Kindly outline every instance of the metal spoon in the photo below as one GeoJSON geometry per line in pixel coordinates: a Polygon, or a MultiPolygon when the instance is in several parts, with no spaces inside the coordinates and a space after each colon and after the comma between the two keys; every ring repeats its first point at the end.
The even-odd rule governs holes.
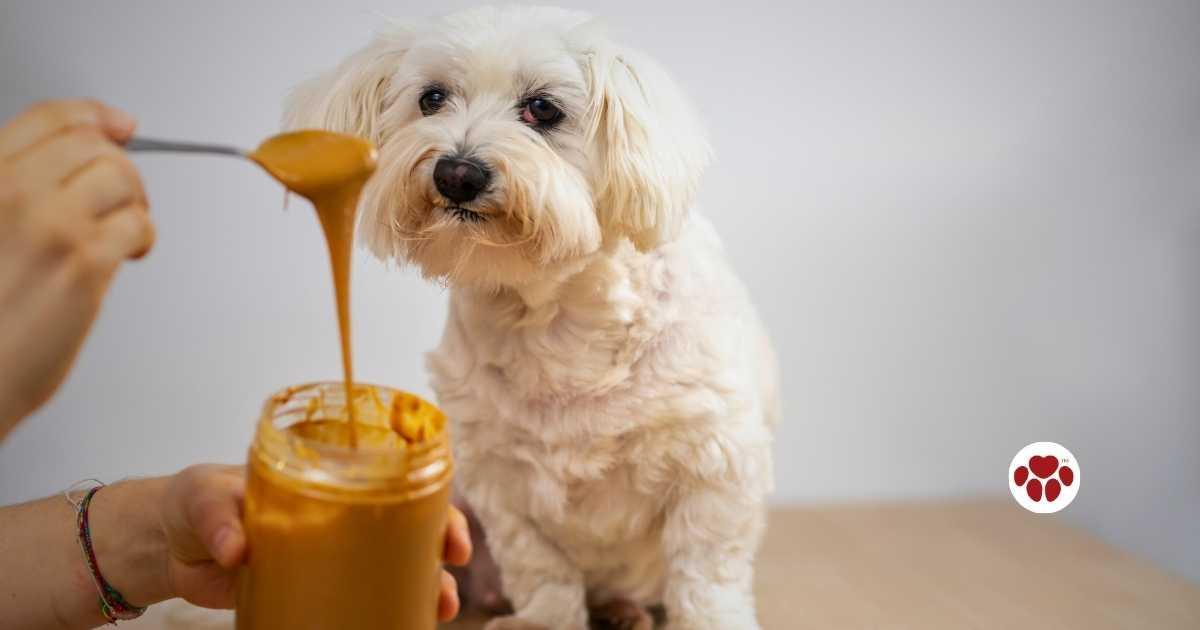
{"type": "Polygon", "coordinates": [[[233,146],[175,141],[135,136],[125,143],[125,149],[134,152],[172,152],[213,154],[228,155],[246,158],[251,157],[249,152],[233,146]]]}

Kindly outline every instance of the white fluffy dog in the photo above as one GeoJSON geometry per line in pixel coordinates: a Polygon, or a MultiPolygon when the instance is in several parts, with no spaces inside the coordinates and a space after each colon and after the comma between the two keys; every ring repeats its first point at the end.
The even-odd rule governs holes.
{"type": "Polygon", "coordinates": [[[650,59],[609,41],[588,15],[550,8],[481,8],[426,22],[394,25],[330,73],[301,86],[290,103],[288,126],[323,128],[366,136],[380,147],[380,168],[363,197],[361,237],[378,257],[410,262],[451,287],[450,312],[443,339],[428,359],[438,400],[452,421],[459,488],[483,523],[515,615],[492,620],[488,629],[586,630],[588,606],[618,600],[664,605],[669,629],[738,630],[758,628],[752,591],[753,559],[765,526],[764,499],[772,487],[771,429],[778,416],[774,357],[745,290],[729,269],[713,228],[690,209],[710,153],[696,116],[674,84],[650,59]]]}

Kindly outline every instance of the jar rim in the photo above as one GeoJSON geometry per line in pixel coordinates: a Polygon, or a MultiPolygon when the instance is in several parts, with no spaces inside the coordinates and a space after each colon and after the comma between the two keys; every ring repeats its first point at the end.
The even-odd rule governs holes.
{"type": "MultiPolygon", "coordinates": [[[[335,488],[340,492],[353,489],[383,493],[432,491],[451,476],[452,466],[444,415],[436,406],[419,396],[396,388],[368,383],[355,382],[352,394],[356,402],[361,391],[373,396],[380,407],[390,411],[398,396],[415,404],[414,410],[431,411],[441,426],[440,430],[413,444],[402,437],[396,444],[385,446],[362,444],[354,446],[335,444],[288,433],[286,427],[311,418],[312,400],[320,410],[345,408],[344,383],[334,381],[314,381],[284,388],[268,397],[262,408],[255,437],[250,452],[251,462],[257,461],[276,473],[294,479],[317,492],[335,488]],[[291,419],[291,423],[282,427],[277,423],[282,419],[291,419]]],[[[361,425],[394,429],[377,414],[368,418],[360,418],[361,425]]],[[[338,414],[318,414],[319,419],[346,421],[338,414]]]]}

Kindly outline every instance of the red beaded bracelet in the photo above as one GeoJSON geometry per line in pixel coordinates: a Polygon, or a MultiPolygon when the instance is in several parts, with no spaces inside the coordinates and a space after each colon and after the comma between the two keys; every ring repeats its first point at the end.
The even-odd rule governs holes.
{"type": "Polygon", "coordinates": [[[98,591],[101,612],[109,624],[115,625],[118,620],[130,620],[138,618],[146,611],[146,607],[139,607],[129,604],[119,592],[107,582],[100,571],[92,544],[88,518],[88,511],[92,498],[105,485],[101,484],[89,489],[76,506],[77,510],[77,523],[78,541],[93,581],[98,591]]]}

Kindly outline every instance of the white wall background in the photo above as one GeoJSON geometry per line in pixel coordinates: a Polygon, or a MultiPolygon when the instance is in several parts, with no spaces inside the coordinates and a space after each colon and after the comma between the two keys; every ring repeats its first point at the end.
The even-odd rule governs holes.
{"type": "MultiPolygon", "coordinates": [[[[731,258],[749,283],[778,342],[784,370],[786,419],[778,440],[779,502],[1004,495],[1008,460],[1028,441],[1057,440],[1072,449],[1083,467],[1084,488],[1064,517],[1175,571],[1200,581],[1200,107],[1200,5],[1194,1],[685,3],[614,0],[601,10],[624,39],[657,55],[688,89],[710,121],[719,159],[702,188],[702,203],[727,238],[731,258]]],[[[300,202],[284,213],[280,188],[250,165],[217,158],[139,157],[161,232],[154,254],[122,272],[73,375],[55,400],[0,447],[0,504],[51,493],[78,479],[167,472],[201,460],[241,461],[261,399],[280,385],[338,375],[331,288],[316,222],[300,202]]],[[[0,114],[7,118],[35,99],[73,95],[99,96],[137,114],[146,134],[253,145],[274,130],[285,90],[363,43],[382,16],[441,13],[469,3],[339,2],[70,2],[41,0],[0,7],[0,114]]],[[[420,356],[439,336],[445,297],[407,271],[388,270],[363,256],[356,262],[354,308],[358,367],[363,378],[427,391],[420,356]]]]}

